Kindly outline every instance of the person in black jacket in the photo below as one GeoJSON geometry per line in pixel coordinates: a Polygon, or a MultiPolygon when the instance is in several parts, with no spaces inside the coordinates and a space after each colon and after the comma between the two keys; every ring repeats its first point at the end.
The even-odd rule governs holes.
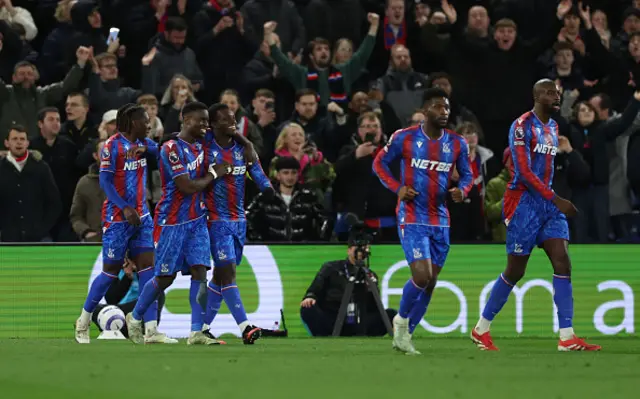
{"type": "Polygon", "coordinates": [[[580,152],[590,168],[591,177],[587,184],[574,186],[573,195],[576,207],[581,211],[574,217],[575,237],[575,242],[580,243],[589,242],[591,236],[595,242],[607,242],[609,231],[609,160],[607,152],[607,143],[613,141],[630,127],[640,110],[640,91],[636,91],[622,115],[613,117],[606,120],[599,120],[598,107],[604,108],[605,103],[596,104],[595,99],[607,98],[601,94],[594,96],[590,102],[580,102],[574,106],[574,116],[569,138],[571,142],[571,146],[580,152]],[[590,234],[592,229],[594,234],[590,234]]]}
{"type": "Polygon", "coordinates": [[[311,241],[319,239],[323,222],[322,207],[317,201],[315,194],[311,191],[297,184],[300,165],[294,157],[279,157],[275,163],[278,181],[274,186],[276,194],[270,198],[263,193],[259,194],[247,208],[248,234],[250,240],[259,241],[311,241]]]}
{"type": "MultiPolygon", "coordinates": [[[[388,241],[398,241],[395,213],[397,197],[394,193],[384,187],[372,171],[373,161],[378,152],[382,150],[387,141],[381,130],[381,124],[378,114],[371,112],[364,112],[358,119],[358,131],[353,135],[351,144],[343,147],[335,165],[336,177],[333,187],[333,198],[334,208],[339,214],[346,213],[352,213],[368,225],[377,227],[377,240],[388,241]]],[[[346,232],[337,224],[336,231],[339,240],[346,239],[346,232]]],[[[400,162],[392,163],[392,172],[399,177],[400,162]]]]}
{"type": "MultiPolygon", "coordinates": [[[[318,272],[303,298],[300,311],[302,320],[313,336],[328,336],[332,334],[347,283],[350,277],[356,276],[359,272],[356,262],[355,253],[356,247],[353,234],[350,238],[346,259],[326,262],[318,272]]],[[[373,294],[366,292],[365,297],[348,305],[347,314],[340,336],[353,336],[359,328],[355,321],[350,317],[352,312],[359,315],[358,318],[366,320],[365,331],[366,336],[384,336],[387,332],[386,328],[377,308],[373,294]]],[[[390,322],[398,311],[392,309],[385,309],[390,322]]],[[[376,282],[378,277],[375,272],[365,269],[376,282]]],[[[354,291],[365,288],[358,285],[354,291]]]]}
{"type": "Polygon", "coordinates": [[[0,241],[7,242],[28,242],[51,241],[50,232],[57,220],[62,208],[59,192],[50,169],[46,162],[42,161],[42,156],[38,151],[31,152],[27,151],[29,144],[25,127],[15,126],[10,131],[4,144],[9,150],[5,157],[0,160],[0,210],[0,241]]]}

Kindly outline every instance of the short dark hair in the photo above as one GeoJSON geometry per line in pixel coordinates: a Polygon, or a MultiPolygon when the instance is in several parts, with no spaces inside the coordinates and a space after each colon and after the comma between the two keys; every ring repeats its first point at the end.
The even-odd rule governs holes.
{"type": "Polygon", "coordinates": [[[317,37],[308,43],[307,49],[309,54],[311,54],[317,45],[325,45],[329,47],[330,47],[330,42],[326,39],[321,37],[317,37]]]}
{"type": "Polygon", "coordinates": [[[278,172],[284,169],[289,169],[300,170],[300,164],[298,160],[296,158],[292,157],[278,157],[275,161],[275,170],[278,172]]]}
{"type": "Polygon", "coordinates": [[[301,98],[301,97],[311,95],[317,98],[317,94],[315,90],[308,88],[304,88],[296,91],[295,96],[295,102],[299,102],[301,98]]]}
{"type": "Polygon", "coordinates": [[[169,32],[173,31],[177,31],[181,32],[187,30],[188,26],[184,19],[180,17],[169,17],[166,22],[165,25],[165,31],[169,32]]]}
{"type": "Polygon", "coordinates": [[[27,129],[22,125],[17,124],[13,124],[9,129],[8,133],[7,138],[8,139],[12,131],[15,131],[19,133],[23,133],[28,136],[27,129]]]}
{"type": "Polygon", "coordinates": [[[191,113],[199,111],[206,111],[208,107],[204,104],[200,102],[194,102],[196,101],[188,103],[182,107],[181,116],[183,118],[191,113]]]}
{"type": "Polygon", "coordinates": [[[117,113],[116,122],[116,127],[118,131],[123,132],[127,132],[130,130],[132,121],[136,118],[143,116],[146,111],[142,106],[131,103],[125,105],[118,109],[117,113]]]}
{"type": "Polygon", "coordinates": [[[69,94],[68,93],[67,97],[80,97],[82,98],[82,102],[85,107],[89,107],[89,100],[87,95],[81,92],[73,92],[69,94]]]}
{"type": "Polygon", "coordinates": [[[37,70],[36,66],[32,63],[28,61],[21,61],[17,63],[16,63],[13,69],[14,74],[19,68],[25,67],[29,67],[36,71],[38,71],[37,70]]]}
{"type": "Polygon", "coordinates": [[[255,98],[263,97],[271,99],[275,99],[275,95],[273,91],[269,90],[270,89],[261,88],[255,92],[255,98]]]}
{"type": "Polygon", "coordinates": [[[564,50],[568,50],[573,51],[573,45],[567,42],[557,42],[553,45],[553,49],[555,53],[557,53],[564,50]]]}
{"type": "Polygon", "coordinates": [[[60,114],[59,110],[55,107],[45,107],[41,109],[40,109],[37,115],[37,118],[38,122],[43,122],[46,117],[47,113],[55,113],[59,115],[60,114]]]}
{"type": "Polygon", "coordinates": [[[451,85],[452,81],[451,75],[445,72],[437,72],[430,74],[427,80],[427,88],[432,88],[435,81],[439,79],[446,79],[451,85]]]}
{"type": "Polygon", "coordinates": [[[357,121],[357,125],[359,128],[363,121],[367,120],[371,120],[375,119],[379,122],[381,122],[380,116],[376,113],[372,111],[368,111],[370,112],[365,112],[358,117],[357,121]]]}
{"type": "Polygon", "coordinates": [[[505,27],[509,27],[514,29],[517,30],[517,25],[514,20],[507,18],[501,18],[503,19],[498,20],[494,26],[494,29],[498,30],[497,29],[505,27]]]}
{"type": "Polygon", "coordinates": [[[443,98],[448,99],[448,95],[447,94],[443,89],[437,87],[433,87],[426,90],[423,95],[422,102],[423,105],[427,103],[436,98],[443,98]]]}
{"type": "Polygon", "coordinates": [[[238,91],[237,91],[234,89],[226,89],[220,94],[220,98],[221,100],[224,95],[234,95],[239,102],[240,97],[238,91]]]}
{"type": "Polygon", "coordinates": [[[212,124],[218,121],[218,112],[220,111],[229,110],[229,108],[226,104],[220,103],[214,103],[208,110],[209,114],[209,118],[210,124],[212,124]]]}

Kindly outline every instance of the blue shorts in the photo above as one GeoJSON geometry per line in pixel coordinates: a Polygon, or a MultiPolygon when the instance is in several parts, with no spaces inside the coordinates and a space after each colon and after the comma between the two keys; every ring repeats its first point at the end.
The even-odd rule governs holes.
{"type": "Polygon", "coordinates": [[[132,258],[142,253],[154,251],[153,238],[153,221],[150,215],[146,215],[141,220],[141,225],[136,227],[126,222],[121,222],[115,223],[107,222],[103,223],[103,262],[108,263],[123,263],[128,249],[130,258],[132,258]]]}
{"type": "Polygon", "coordinates": [[[407,224],[398,226],[401,243],[406,259],[409,264],[422,259],[431,259],[432,264],[440,267],[444,266],[449,251],[450,245],[449,227],[432,226],[419,224],[407,224]]]}
{"type": "Polygon", "coordinates": [[[155,257],[155,276],[175,275],[178,271],[182,271],[182,275],[190,274],[190,268],[197,265],[202,265],[210,269],[209,237],[205,217],[200,218],[178,225],[156,225],[154,231],[155,257]]]}
{"type": "Polygon", "coordinates": [[[213,258],[215,266],[224,266],[233,263],[238,266],[242,260],[243,248],[245,243],[246,231],[246,221],[209,221],[208,228],[211,249],[211,254],[213,258]]]}
{"type": "Polygon", "coordinates": [[[519,191],[506,191],[504,199],[503,212],[507,229],[506,247],[507,253],[511,255],[529,255],[536,245],[540,246],[548,239],[558,239],[569,240],[569,231],[566,216],[550,201],[546,200],[538,195],[519,191]]]}

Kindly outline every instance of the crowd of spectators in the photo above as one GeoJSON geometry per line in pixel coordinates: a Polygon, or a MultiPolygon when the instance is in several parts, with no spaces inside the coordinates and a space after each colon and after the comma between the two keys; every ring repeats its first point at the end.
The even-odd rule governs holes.
{"type": "MultiPolygon", "coordinates": [[[[571,221],[573,242],[630,241],[638,237],[637,208],[640,195],[640,92],[640,0],[302,0],[0,0],[0,133],[5,150],[0,153],[0,241],[101,241],[100,210],[104,195],[99,187],[96,161],[105,140],[115,133],[116,109],[129,102],[144,105],[153,123],[149,137],[161,143],[180,129],[180,108],[189,101],[224,102],[235,112],[239,131],[252,141],[276,189],[275,198],[263,198],[250,183],[247,188],[248,238],[253,241],[345,240],[353,215],[370,227],[379,241],[396,241],[395,194],[385,189],[372,172],[372,161],[395,130],[422,122],[421,94],[430,87],[440,87],[451,96],[450,128],[467,138],[474,177],[473,191],[462,204],[450,204],[452,241],[504,240],[505,231],[501,221],[502,195],[512,172],[507,133],[513,120],[532,107],[532,83],[541,78],[552,78],[563,91],[562,110],[555,116],[561,136],[553,183],[556,191],[576,204],[580,214],[571,221]]],[[[160,180],[155,160],[149,159],[148,199],[152,208],[160,196],[160,180]]]]}

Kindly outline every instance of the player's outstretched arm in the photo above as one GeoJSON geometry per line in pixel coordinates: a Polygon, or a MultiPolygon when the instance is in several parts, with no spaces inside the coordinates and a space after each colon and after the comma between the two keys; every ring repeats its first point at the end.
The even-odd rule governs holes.
{"type": "Polygon", "coordinates": [[[269,190],[274,190],[269,179],[262,168],[260,162],[258,161],[254,163],[249,167],[249,174],[251,178],[257,185],[261,192],[265,192],[269,190]]]}
{"type": "Polygon", "coordinates": [[[400,130],[392,135],[386,146],[385,145],[384,150],[379,152],[373,162],[373,171],[378,177],[384,186],[395,193],[399,191],[402,186],[400,182],[395,179],[390,169],[391,162],[400,157],[402,153],[402,139],[398,137],[400,134],[400,130]]]}
{"type": "Polygon", "coordinates": [[[530,148],[531,142],[531,132],[526,128],[524,119],[517,119],[511,127],[509,134],[509,145],[514,161],[514,168],[516,176],[521,177],[528,188],[537,193],[547,200],[552,200],[556,194],[542,182],[535,174],[531,168],[530,148]]]}

